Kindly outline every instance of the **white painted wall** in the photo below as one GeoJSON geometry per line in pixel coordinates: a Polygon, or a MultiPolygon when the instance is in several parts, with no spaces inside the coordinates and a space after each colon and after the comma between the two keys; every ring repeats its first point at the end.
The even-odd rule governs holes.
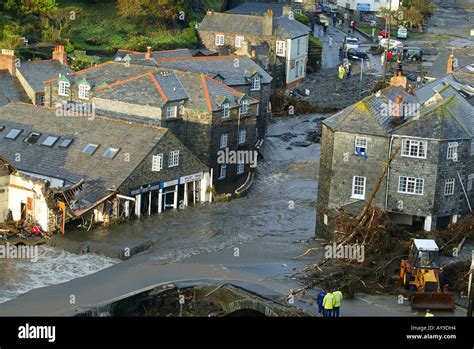
{"type": "Polygon", "coordinates": [[[288,39],[286,42],[286,50],[287,48],[286,57],[286,83],[289,84],[293,82],[301,79],[306,76],[306,66],[308,54],[308,46],[309,36],[308,35],[293,39],[288,39]],[[298,52],[298,40],[300,44],[299,54],[298,52]],[[298,73],[296,68],[298,66],[300,70],[298,73]],[[292,65],[292,61],[294,61],[294,65],[292,65]]]}
{"type": "MultiPolygon", "coordinates": [[[[380,1],[372,0],[337,0],[337,5],[340,7],[352,10],[357,10],[357,5],[358,3],[363,4],[370,4],[370,12],[378,12],[383,7],[388,8],[389,6],[389,0],[378,0],[380,1]],[[349,5],[349,8],[346,6],[349,5]]],[[[400,5],[400,1],[398,0],[392,0],[392,2],[391,6],[392,10],[397,10],[400,5]]]]}
{"type": "Polygon", "coordinates": [[[42,184],[33,182],[20,176],[12,174],[13,175],[4,176],[0,178],[0,222],[5,222],[9,209],[12,211],[13,218],[16,222],[21,219],[21,203],[27,204],[27,199],[32,198],[32,208],[29,214],[36,221],[43,231],[49,231],[49,209],[42,191],[42,184]]]}

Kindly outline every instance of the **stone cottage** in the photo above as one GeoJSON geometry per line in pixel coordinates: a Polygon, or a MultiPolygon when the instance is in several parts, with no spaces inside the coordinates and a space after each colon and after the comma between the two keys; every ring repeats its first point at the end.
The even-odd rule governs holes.
{"type": "Polygon", "coordinates": [[[473,107],[449,85],[437,94],[431,103],[420,104],[418,98],[397,87],[389,87],[341,111],[323,122],[317,212],[317,233],[325,233],[330,225],[331,209],[341,207],[354,214],[359,213],[374,190],[384,166],[394,152],[398,152],[382,181],[373,203],[387,212],[395,222],[414,226],[427,231],[443,227],[469,212],[474,201],[474,124],[472,120],[473,107]]]}
{"type": "Polygon", "coordinates": [[[204,74],[160,68],[126,62],[109,62],[46,82],[46,105],[62,111],[72,109],[92,118],[97,113],[113,118],[164,127],[171,130],[196,156],[213,169],[216,190],[232,190],[244,182],[254,163],[247,161],[224,161],[219,156],[226,148],[233,153],[252,154],[256,140],[256,119],[259,112],[259,100],[252,97],[204,74]]]}
{"type": "MultiPolygon", "coordinates": [[[[72,113],[61,115],[54,109],[24,104],[12,103],[0,109],[0,155],[16,168],[21,175],[48,182],[48,188],[57,205],[55,209],[60,211],[58,220],[67,221],[80,217],[105,222],[115,218],[160,213],[170,208],[183,208],[193,203],[209,201],[211,179],[208,167],[200,160],[166,128],[101,117],[97,115],[93,118],[72,113]]],[[[28,204],[28,197],[19,204],[28,204]]],[[[43,230],[48,229],[42,224],[43,230]]]]}
{"type": "MultiPolygon", "coordinates": [[[[270,70],[275,71],[280,62],[284,65],[284,83],[289,87],[294,86],[303,81],[306,75],[306,66],[308,58],[308,48],[310,28],[296,20],[290,8],[285,7],[282,16],[276,17],[271,8],[262,15],[247,14],[219,13],[208,11],[205,17],[198,27],[199,37],[206,48],[228,54],[240,51],[243,46],[264,48],[270,70]]],[[[264,61],[262,66],[266,66],[264,61]]]]}

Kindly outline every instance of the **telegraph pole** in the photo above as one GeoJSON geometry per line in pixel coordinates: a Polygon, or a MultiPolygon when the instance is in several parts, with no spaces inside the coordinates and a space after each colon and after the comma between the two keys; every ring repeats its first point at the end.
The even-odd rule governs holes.
{"type": "Polygon", "coordinates": [[[392,4],[392,0],[389,0],[388,22],[388,24],[386,21],[386,25],[388,29],[387,32],[388,33],[387,37],[387,41],[386,50],[381,54],[385,55],[384,59],[383,76],[383,88],[387,87],[386,86],[387,62],[388,64],[387,54],[389,50],[390,46],[391,32],[391,24],[392,10],[391,6],[392,4]]]}

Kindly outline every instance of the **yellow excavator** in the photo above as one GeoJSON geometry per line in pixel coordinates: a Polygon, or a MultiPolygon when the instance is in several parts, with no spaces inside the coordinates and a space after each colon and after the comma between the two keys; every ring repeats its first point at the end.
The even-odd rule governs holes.
{"type": "Polygon", "coordinates": [[[435,241],[431,239],[414,239],[412,243],[409,255],[407,260],[401,259],[400,282],[409,292],[409,296],[411,307],[415,309],[430,309],[452,310],[455,308],[454,299],[454,294],[447,292],[441,292],[440,281],[440,272],[439,249],[435,241]]]}

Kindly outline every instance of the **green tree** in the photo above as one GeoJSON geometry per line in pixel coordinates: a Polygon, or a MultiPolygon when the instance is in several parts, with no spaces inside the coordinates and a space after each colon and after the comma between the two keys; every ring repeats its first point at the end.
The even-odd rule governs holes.
{"type": "Polygon", "coordinates": [[[186,10],[186,0],[117,0],[117,6],[119,15],[124,18],[138,19],[146,17],[155,17],[169,22],[178,20],[179,12],[186,10]]]}
{"type": "Polygon", "coordinates": [[[19,17],[25,17],[29,15],[45,16],[49,12],[57,9],[58,7],[56,0],[5,0],[4,6],[5,10],[15,14],[19,17]]]}

